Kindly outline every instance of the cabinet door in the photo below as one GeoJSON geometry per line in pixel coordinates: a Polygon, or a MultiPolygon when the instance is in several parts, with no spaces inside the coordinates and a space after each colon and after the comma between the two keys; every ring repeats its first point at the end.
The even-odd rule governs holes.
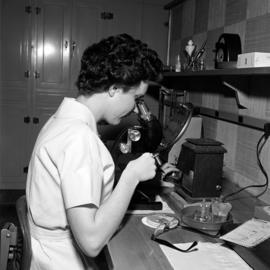
{"type": "Polygon", "coordinates": [[[0,76],[0,189],[7,188],[25,188],[26,173],[24,173],[24,168],[26,168],[29,160],[29,143],[28,139],[29,131],[29,124],[26,123],[29,116],[30,86],[30,53],[31,47],[29,43],[29,38],[31,34],[31,8],[28,1],[18,0],[2,0],[0,14],[1,21],[0,38],[1,42],[0,76]]]}
{"type": "Polygon", "coordinates": [[[74,95],[77,91],[75,85],[79,73],[80,67],[80,63],[81,57],[85,49],[90,45],[98,41],[101,37],[101,27],[100,23],[101,19],[100,17],[101,11],[101,7],[92,1],[79,0],[74,2],[73,6],[72,21],[72,30],[71,49],[71,53],[70,57],[71,59],[70,88],[74,90],[74,95]]]}
{"type": "Polygon", "coordinates": [[[160,4],[150,3],[145,2],[143,7],[142,30],[142,34],[141,39],[145,42],[152,48],[156,50],[163,62],[166,63],[166,54],[167,44],[168,26],[165,25],[168,21],[168,11],[164,10],[160,4]]]}
{"type": "Polygon", "coordinates": [[[29,142],[28,140],[30,132],[30,117],[26,116],[26,107],[17,105],[11,105],[1,104],[1,108],[0,111],[1,115],[0,130],[1,141],[0,162],[0,189],[21,189],[25,188],[25,184],[28,162],[29,164],[30,153],[29,142]]]}
{"type": "Polygon", "coordinates": [[[44,92],[53,92],[57,94],[62,95],[68,92],[69,80],[69,65],[70,43],[70,31],[71,9],[71,0],[37,0],[35,10],[35,37],[33,41],[34,46],[33,55],[33,61],[35,73],[34,96],[44,92]]]}
{"type": "Polygon", "coordinates": [[[141,1],[127,0],[125,1],[107,1],[103,6],[103,10],[102,28],[102,33],[103,37],[105,37],[118,34],[125,33],[129,34],[136,38],[141,38],[142,6],[141,1]],[[112,17],[109,16],[111,12],[112,17]]]}
{"type": "Polygon", "coordinates": [[[33,25],[33,44],[32,61],[34,72],[34,76],[32,88],[32,117],[35,119],[39,119],[45,115],[47,110],[55,111],[61,102],[64,96],[69,96],[71,95],[69,87],[70,59],[71,16],[72,0],[36,0],[34,10],[35,11],[33,25]]]}
{"type": "Polygon", "coordinates": [[[17,0],[2,0],[1,21],[1,79],[2,93],[4,91],[9,93],[18,89],[28,89],[28,75],[31,75],[26,71],[30,71],[30,52],[29,39],[31,32],[31,11],[27,12],[27,8],[29,5],[29,1],[17,0]]]}

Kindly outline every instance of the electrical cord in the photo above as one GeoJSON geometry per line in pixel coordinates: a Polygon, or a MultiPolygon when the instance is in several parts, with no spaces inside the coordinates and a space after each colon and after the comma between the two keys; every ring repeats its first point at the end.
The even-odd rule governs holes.
{"type": "Polygon", "coordinates": [[[261,186],[266,188],[262,191],[262,192],[257,195],[256,194],[256,198],[258,198],[264,194],[267,190],[269,182],[268,176],[266,171],[263,166],[260,159],[260,155],[263,148],[268,139],[268,135],[264,134],[266,136],[262,136],[263,139],[264,137],[264,142],[262,144],[260,148],[259,147],[258,145],[257,150],[257,157],[259,168],[260,168],[262,172],[265,177],[266,181],[265,184],[264,184],[261,186]]]}
{"type": "Polygon", "coordinates": [[[253,185],[249,185],[238,190],[227,195],[223,197],[223,201],[226,201],[228,198],[233,196],[249,188],[264,188],[265,189],[254,197],[258,198],[264,194],[267,191],[268,187],[269,181],[267,173],[262,164],[260,159],[260,155],[263,148],[269,137],[269,124],[265,124],[264,131],[265,129],[265,132],[260,138],[257,144],[256,149],[256,153],[258,165],[263,174],[265,178],[266,179],[264,184],[253,185]],[[263,140],[264,138],[264,142],[263,140]]]}

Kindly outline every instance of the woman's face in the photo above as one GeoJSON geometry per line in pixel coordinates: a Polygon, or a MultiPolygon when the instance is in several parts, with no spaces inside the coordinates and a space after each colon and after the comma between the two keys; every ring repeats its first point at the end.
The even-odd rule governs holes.
{"type": "Polygon", "coordinates": [[[112,125],[116,125],[120,123],[121,119],[123,118],[133,111],[137,113],[136,100],[137,99],[144,96],[147,91],[148,85],[147,83],[143,82],[141,82],[138,86],[130,88],[130,90],[126,92],[124,92],[122,88],[117,88],[112,91],[114,91],[110,98],[110,108],[108,108],[105,116],[105,120],[110,124],[112,125]]]}

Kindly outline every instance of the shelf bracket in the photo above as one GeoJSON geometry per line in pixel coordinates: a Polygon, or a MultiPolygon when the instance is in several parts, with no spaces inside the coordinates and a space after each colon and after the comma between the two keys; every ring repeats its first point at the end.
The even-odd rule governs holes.
{"type": "Polygon", "coordinates": [[[246,95],[244,95],[242,91],[229,83],[225,81],[222,81],[222,84],[231,90],[233,90],[234,91],[237,104],[238,108],[241,109],[247,109],[247,100],[246,95]]]}

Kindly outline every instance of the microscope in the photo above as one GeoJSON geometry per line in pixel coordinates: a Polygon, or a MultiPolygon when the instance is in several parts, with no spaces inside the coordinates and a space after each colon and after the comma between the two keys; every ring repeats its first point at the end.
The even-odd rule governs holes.
{"type": "MultiPolygon", "coordinates": [[[[158,168],[156,177],[153,179],[139,184],[136,189],[133,197],[129,206],[130,211],[136,209],[143,210],[147,209],[154,210],[158,210],[162,209],[162,203],[155,201],[156,195],[160,192],[161,186],[161,171],[160,169],[163,163],[167,161],[169,152],[172,147],[182,136],[186,130],[192,118],[193,108],[192,104],[188,103],[181,103],[177,104],[178,110],[180,110],[184,116],[183,121],[179,124],[178,131],[175,137],[168,142],[164,137],[162,125],[155,115],[152,114],[142,97],[136,100],[136,105],[139,112],[137,121],[139,123],[126,128],[119,133],[111,149],[111,153],[116,166],[116,182],[117,184],[118,178],[128,163],[128,162],[137,158],[146,151],[154,154],[155,160],[158,168]]],[[[167,89],[160,88],[160,94],[167,89]]]]}

